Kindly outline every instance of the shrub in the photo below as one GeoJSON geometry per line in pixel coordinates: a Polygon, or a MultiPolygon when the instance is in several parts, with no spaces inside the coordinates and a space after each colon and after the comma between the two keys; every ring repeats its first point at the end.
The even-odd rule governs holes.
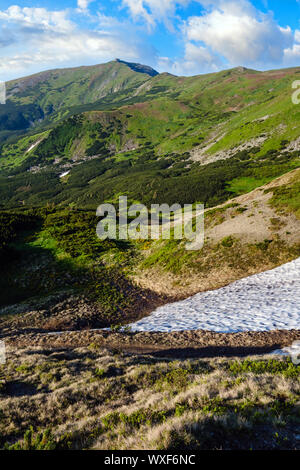
{"type": "Polygon", "coordinates": [[[242,373],[246,373],[263,374],[267,373],[274,374],[281,374],[287,377],[298,377],[300,374],[300,368],[296,366],[289,360],[283,361],[279,361],[275,359],[271,359],[267,361],[253,361],[248,359],[241,362],[235,361],[229,365],[229,370],[235,375],[242,373]]]}
{"type": "Polygon", "coordinates": [[[37,450],[59,450],[68,449],[72,446],[68,435],[64,436],[61,438],[55,438],[52,433],[50,429],[48,429],[42,432],[35,433],[32,426],[25,432],[23,440],[11,445],[7,443],[4,448],[7,450],[30,450],[28,451],[37,450]]]}

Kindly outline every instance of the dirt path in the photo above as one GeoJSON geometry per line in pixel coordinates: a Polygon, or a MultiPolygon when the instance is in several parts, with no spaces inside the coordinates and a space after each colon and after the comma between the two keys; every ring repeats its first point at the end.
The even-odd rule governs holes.
{"type": "Polygon", "coordinates": [[[87,331],[67,332],[57,335],[51,335],[39,332],[26,332],[13,336],[1,338],[7,345],[19,348],[36,347],[36,346],[57,349],[84,347],[88,346],[92,348],[103,348],[135,354],[148,354],[161,357],[181,358],[186,357],[229,357],[265,354],[290,345],[296,340],[300,340],[300,330],[284,331],[260,332],[234,333],[230,334],[205,331],[190,331],[167,333],[114,333],[106,331],[87,331]]]}

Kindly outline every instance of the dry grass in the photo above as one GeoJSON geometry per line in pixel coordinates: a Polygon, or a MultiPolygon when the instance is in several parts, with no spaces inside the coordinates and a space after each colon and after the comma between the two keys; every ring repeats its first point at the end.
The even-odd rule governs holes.
{"type": "Polygon", "coordinates": [[[300,370],[285,359],[253,358],[249,363],[238,359],[177,360],[177,361],[110,352],[93,347],[62,350],[35,348],[19,350],[9,348],[8,361],[1,371],[5,381],[0,392],[0,425],[1,447],[16,444],[22,448],[129,449],[247,449],[299,448],[299,414],[300,370]],[[39,431],[43,437],[39,439],[39,431]]]}
{"type": "Polygon", "coordinates": [[[187,253],[183,244],[174,244],[158,241],[153,243],[148,250],[145,250],[143,262],[136,271],[134,278],[139,285],[161,295],[165,294],[182,298],[200,292],[221,287],[244,277],[271,269],[297,258],[300,254],[299,236],[300,230],[300,221],[294,210],[288,210],[288,201],[294,208],[299,206],[299,197],[296,191],[300,173],[298,169],[286,174],[259,188],[206,211],[205,218],[205,241],[203,249],[199,251],[187,253]],[[279,191],[274,204],[274,194],[279,191]],[[292,197],[288,194],[293,189],[292,197]],[[284,196],[280,199],[281,191],[284,196]]]}

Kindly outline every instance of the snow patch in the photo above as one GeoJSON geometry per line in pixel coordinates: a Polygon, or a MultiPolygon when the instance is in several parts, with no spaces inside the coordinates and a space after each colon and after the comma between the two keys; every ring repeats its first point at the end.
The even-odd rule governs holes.
{"type": "Polygon", "coordinates": [[[41,139],[39,140],[30,146],[26,152],[27,153],[28,153],[32,150],[38,145],[39,145],[39,143],[44,139],[41,139]]]}
{"type": "Polygon", "coordinates": [[[254,331],[289,330],[300,329],[300,257],[298,259],[272,270],[245,278],[217,290],[200,293],[185,300],[160,307],[149,316],[130,325],[133,331],[139,332],[146,331],[166,332],[192,330],[205,330],[223,333],[254,331]]]}
{"type": "Polygon", "coordinates": [[[66,176],[71,172],[69,171],[67,171],[65,172],[60,175],[59,174],[59,178],[62,178],[66,176]]]}

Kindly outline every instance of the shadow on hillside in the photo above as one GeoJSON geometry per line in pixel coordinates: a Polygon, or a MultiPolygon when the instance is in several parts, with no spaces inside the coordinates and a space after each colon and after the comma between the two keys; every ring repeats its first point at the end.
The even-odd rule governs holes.
{"type": "Polygon", "coordinates": [[[58,260],[50,249],[44,248],[40,246],[32,246],[24,240],[22,243],[11,245],[8,258],[1,264],[0,271],[0,308],[26,301],[36,296],[46,296],[59,289],[66,287],[72,287],[73,283],[71,279],[65,276],[68,274],[74,274],[74,270],[72,264],[66,260],[58,260]]]}
{"type": "MultiPolygon", "coordinates": [[[[245,357],[251,355],[262,355],[267,354],[281,347],[281,344],[275,344],[271,346],[261,347],[243,347],[221,346],[211,346],[196,348],[177,348],[167,349],[159,351],[154,351],[150,354],[155,357],[178,358],[204,358],[227,357],[245,357]]],[[[147,355],[151,352],[146,352],[147,355]]]]}

